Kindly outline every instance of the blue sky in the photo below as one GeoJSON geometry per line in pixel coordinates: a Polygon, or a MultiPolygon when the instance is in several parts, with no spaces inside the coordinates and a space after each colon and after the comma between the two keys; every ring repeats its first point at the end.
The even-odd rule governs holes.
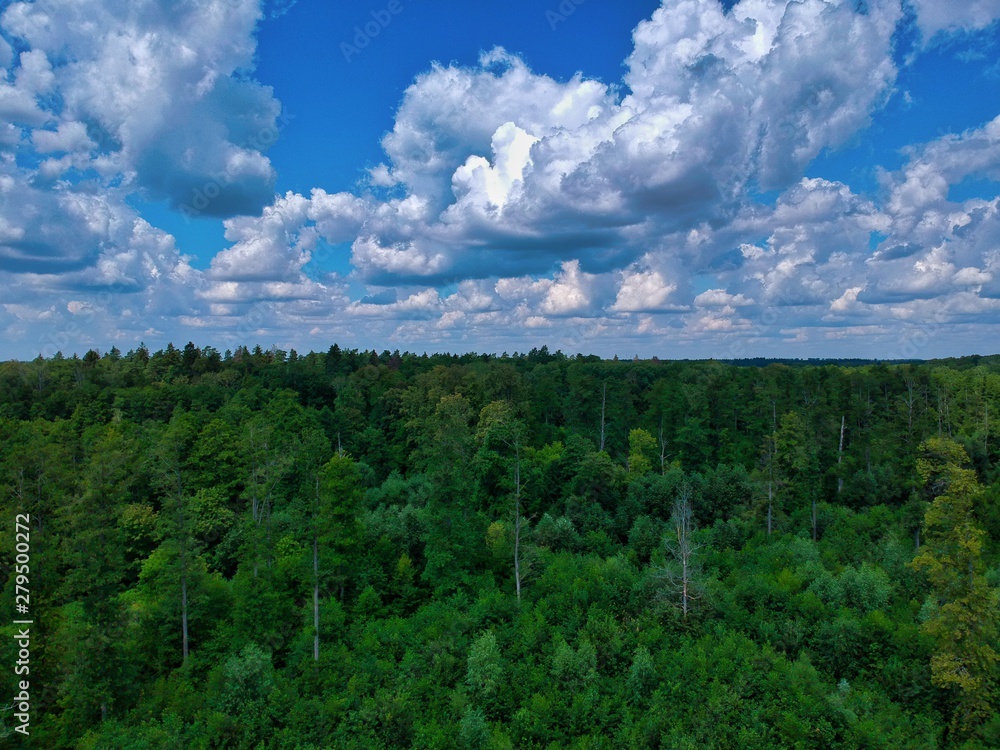
{"type": "Polygon", "coordinates": [[[514,351],[541,345],[608,356],[711,357],[770,356],[933,357],[997,351],[1000,285],[1000,0],[974,0],[961,6],[929,0],[741,0],[505,2],[197,0],[189,3],[38,0],[5,4],[0,20],[0,359],[192,341],[224,350],[240,344],[321,350],[333,343],[376,349],[514,351]]]}

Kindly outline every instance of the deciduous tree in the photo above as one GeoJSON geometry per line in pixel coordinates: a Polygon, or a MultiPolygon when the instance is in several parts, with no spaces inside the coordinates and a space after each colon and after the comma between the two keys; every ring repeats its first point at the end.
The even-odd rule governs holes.
{"type": "Polygon", "coordinates": [[[924,632],[933,637],[936,644],[931,663],[933,683],[952,692],[955,700],[952,729],[965,736],[978,725],[992,716],[996,689],[996,667],[1000,658],[995,647],[1000,636],[997,592],[986,581],[983,558],[985,534],[975,521],[974,509],[981,496],[982,490],[963,448],[952,440],[943,437],[928,439],[920,448],[917,470],[924,488],[935,497],[924,517],[925,543],[911,565],[925,572],[932,586],[937,605],[923,627],[924,632]]]}

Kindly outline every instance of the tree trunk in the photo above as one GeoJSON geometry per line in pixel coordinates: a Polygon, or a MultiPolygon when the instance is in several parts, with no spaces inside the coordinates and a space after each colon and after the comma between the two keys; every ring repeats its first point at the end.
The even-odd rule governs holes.
{"type": "Polygon", "coordinates": [[[189,652],[188,611],[187,579],[186,562],[182,552],[182,641],[183,663],[187,663],[189,652]]]}
{"type": "Polygon", "coordinates": [[[665,460],[666,456],[665,449],[666,446],[664,438],[663,421],[661,417],[659,432],[660,455],[661,469],[661,475],[665,474],[665,460]]]}
{"type": "Polygon", "coordinates": [[[767,520],[767,533],[769,537],[772,532],[773,486],[772,480],[769,478],[768,485],[768,497],[767,520]]]}
{"type": "Polygon", "coordinates": [[[601,412],[600,435],[600,444],[599,451],[603,452],[605,448],[605,424],[606,402],[606,382],[602,384],[602,405],[601,412]]]}
{"type": "Polygon", "coordinates": [[[769,437],[767,446],[768,450],[768,497],[767,520],[767,531],[769,537],[772,533],[773,517],[773,475],[774,463],[776,456],[776,435],[773,434],[769,437]]]}
{"type": "Polygon", "coordinates": [[[680,492],[674,503],[672,518],[675,527],[676,539],[676,547],[671,550],[680,568],[680,577],[674,582],[680,594],[682,616],[685,620],[689,613],[693,599],[695,599],[692,558],[697,548],[692,539],[693,525],[693,516],[690,502],[689,489],[685,487],[680,492]]]}
{"type": "Polygon", "coordinates": [[[318,537],[314,534],[313,557],[314,587],[313,596],[314,642],[314,661],[319,661],[319,646],[320,642],[319,625],[319,578],[318,555],[318,537]]]}
{"type": "Polygon", "coordinates": [[[682,616],[686,619],[688,612],[688,604],[689,600],[688,591],[689,578],[688,571],[688,560],[686,556],[682,563],[682,616]]]}
{"type": "Polygon", "coordinates": [[[514,565],[516,594],[519,603],[521,599],[520,551],[521,514],[520,509],[520,467],[518,458],[515,468],[515,511],[514,528],[515,532],[514,549],[514,565]]]}
{"type": "Polygon", "coordinates": [[[915,401],[914,388],[915,382],[912,377],[906,377],[905,382],[907,393],[903,400],[907,408],[908,424],[907,441],[908,445],[912,441],[913,419],[913,414],[915,401]]]}
{"type": "Polygon", "coordinates": [[[187,545],[186,520],[184,510],[184,492],[182,476],[179,469],[175,469],[175,488],[177,508],[178,528],[180,548],[181,584],[182,626],[182,662],[186,665],[188,661],[189,651],[189,633],[187,575],[187,545]]]}
{"type": "MultiPolygon", "coordinates": [[[[838,473],[842,462],[845,427],[845,423],[846,417],[842,415],[842,421],[841,425],[839,446],[838,453],[838,473]]],[[[838,475],[838,487],[837,491],[839,495],[843,488],[843,477],[838,475]]]]}
{"type": "Polygon", "coordinates": [[[817,502],[815,492],[812,497],[811,506],[812,539],[815,543],[818,537],[817,528],[817,502]]]}

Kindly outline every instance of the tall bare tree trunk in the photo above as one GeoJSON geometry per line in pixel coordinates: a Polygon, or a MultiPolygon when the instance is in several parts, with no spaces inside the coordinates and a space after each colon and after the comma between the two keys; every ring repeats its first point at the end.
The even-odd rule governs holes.
{"type": "Polygon", "coordinates": [[[767,520],[767,533],[769,537],[772,533],[773,501],[773,483],[771,478],[769,476],[768,485],[768,497],[767,520]]]}
{"type": "Polygon", "coordinates": [[[319,579],[318,556],[318,536],[314,535],[313,556],[314,589],[313,594],[314,643],[314,661],[319,661],[320,630],[319,629],[319,579]]]}
{"type": "MultiPolygon", "coordinates": [[[[838,470],[842,463],[843,448],[845,429],[845,423],[846,417],[842,415],[842,419],[838,453],[838,470]]],[[[837,491],[839,495],[843,488],[843,477],[838,475],[838,487],[837,491]]]]}
{"type": "Polygon", "coordinates": [[[907,443],[910,443],[912,439],[913,419],[914,405],[916,401],[914,391],[915,381],[912,377],[907,376],[904,381],[906,386],[907,394],[902,400],[907,407],[908,424],[907,443]]]}
{"type": "Polygon", "coordinates": [[[605,447],[605,424],[606,402],[606,382],[602,384],[602,403],[601,412],[600,435],[600,444],[599,451],[604,451],[605,447]]]}
{"type": "Polygon", "coordinates": [[[773,520],[773,485],[774,481],[773,474],[773,466],[776,455],[776,435],[772,434],[768,439],[768,452],[767,456],[768,468],[768,496],[767,519],[767,533],[769,537],[772,534],[773,520]]]}
{"type": "Polygon", "coordinates": [[[180,467],[173,467],[174,481],[174,492],[178,524],[179,546],[179,554],[181,570],[181,606],[182,628],[182,663],[186,665],[188,661],[189,651],[189,635],[188,594],[187,545],[186,520],[184,512],[184,488],[180,467]]]}
{"type": "Polygon", "coordinates": [[[989,426],[988,397],[988,395],[984,387],[984,454],[986,457],[988,463],[988,448],[989,426]]]}
{"type": "Polygon", "coordinates": [[[694,576],[694,557],[699,547],[694,542],[692,536],[694,529],[692,509],[690,503],[690,488],[684,485],[675,500],[671,519],[674,525],[675,538],[665,545],[673,557],[678,568],[672,571],[668,568],[664,575],[679,596],[682,616],[686,619],[691,609],[692,602],[699,597],[694,576]]]}
{"type": "Polygon", "coordinates": [[[320,483],[318,474],[315,479],[315,486],[313,522],[313,573],[314,577],[313,598],[314,642],[314,661],[319,662],[320,631],[319,612],[319,583],[318,537],[319,535],[318,522],[320,495],[320,483]]]}
{"type": "Polygon", "coordinates": [[[188,611],[187,578],[186,563],[182,554],[182,641],[183,663],[186,664],[188,660],[189,650],[188,611]]]}
{"type": "Polygon", "coordinates": [[[660,460],[661,466],[661,475],[665,474],[666,443],[664,437],[663,419],[661,418],[659,432],[660,460]]]}
{"type": "Polygon", "coordinates": [[[519,447],[515,446],[515,512],[514,525],[515,536],[514,543],[514,567],[516,591],[518,602],[521,601],[520,545],[521,531],[521,510],[520,499],[521,491],[520,468],[519,447]]]}

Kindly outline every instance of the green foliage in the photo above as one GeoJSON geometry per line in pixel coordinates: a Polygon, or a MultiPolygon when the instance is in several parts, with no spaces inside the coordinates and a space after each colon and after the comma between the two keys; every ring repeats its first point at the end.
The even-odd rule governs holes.
{"type": "MultiPolygon", "coordinates": [[[[1000,445],[983,415],[1000,412],[1000,358],[904,364],[621,362],[537,349],[526,355],[421,355],[341,349],[305,354],[239,347],[225,354],[190,345],[0,364],[0,524],[12,530],[16,514],[31,514],[33,746],[49,748],[240,748],[288,750],[422,748],[810,748],[943,750],[1000,747],[997,701],[1000,559],[1000,445]],[[692,609],[678,612],[677,497],[688,499],[692,609]]],[[[13,534],[0,534],[0,609],[11,612],[18,583],[13,534]]],[[[12,665],[17,657],[10,624],[0,634],[0,660],[12,665]]],[[[0,743],[12,738],[10,711],[0,713],[0,743]]],[[[12,670],[0,671],[0,692],[15,694],[12,670]]]]}
{"type": "Polygon", "coordinates": [[[651,471],[653,467],[657,445],[656,440],[650,433],[642,429],[630,430],[628,439],[629,447],[628,469],[630,476],[640,476],[651,471]]]}
{"type": "Polygon", "coordinates": [[[866,561],[858,568],[847,568],[840,576],[840,584],[844,603],[849,606],[864,614],[883,609],[887,606],[891,596],[892,588],[888,575],[885,570],[866,561]]]}
{"type": "Polygon", "coordinates": [[[639,646],[635,652],[629,672],[627,686],[633,700],[640,701],[650,694],[658,683],[655,664],[649,650],[646,646],[639,646]]]}
{"type": "Polygon", "coordinates": [[[491,631],[483,634],[474,641],[469,651],[468,664],[465,681],[474,699],[479,705],[489,708],[495,706],[504,684],[505,670],[496,637],[491,631]]]}
{"type": "Polygon", "coordinates": [[[926,547],[912,561],[914,567],[925,572],[937,598],[936,606],[921,626],[923,631],[935,640],[937,647],[931,661],[932,677],[935,684],[956,694],[956,708],[951,725],[961,735],[966,736],[993,715],[993,704],[996,698],[996,671],[1000,656],[995,648],[1000,635],[1000,605],[996,590],[985,578],[983,560],[985,534],[976,524],[973,508],[982,493],[975,472],[967,468],[969,458],[960,445],[944,438],[933,438],[922,444],[917,469],[925,490],[935,497],[925,516],[926,547]]]}

